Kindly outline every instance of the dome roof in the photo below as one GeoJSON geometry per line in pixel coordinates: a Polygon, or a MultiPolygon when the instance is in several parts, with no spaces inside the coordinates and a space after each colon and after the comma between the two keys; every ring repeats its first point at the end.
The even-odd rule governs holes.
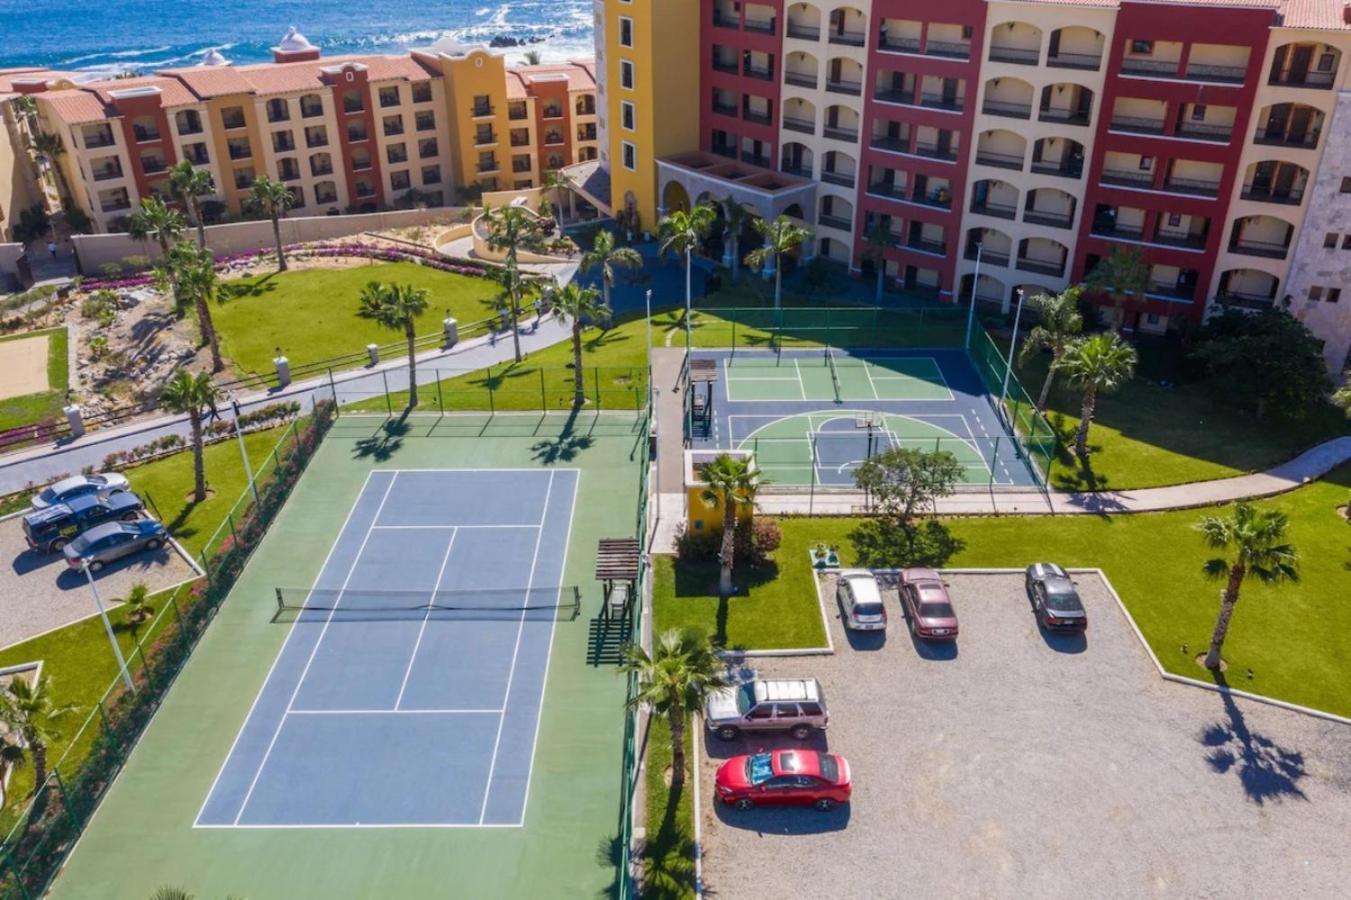
{"type": "Polygon", "coordinates": [[[452,35],[446,34],[433,43],[429,49],[433,53],[453,57],[462,57],[476,49],[480,49],[482,45],[470,44],[459,40],[452,35]]]}
{"type": "Polygon", "coordinates": [[[231,64],[229,60],[222,55],[218,49],[211,48],[204,56],[199,65],[206,67],[216,67],[227,66],[231,64]]]}
{"type": "Polygon", "coordinates": [[[303,34],[299,33],[295,26],[290,26],[287,33],[274,50],[286,53],[295,53],[312,51],[316,49],[303,34]]]}

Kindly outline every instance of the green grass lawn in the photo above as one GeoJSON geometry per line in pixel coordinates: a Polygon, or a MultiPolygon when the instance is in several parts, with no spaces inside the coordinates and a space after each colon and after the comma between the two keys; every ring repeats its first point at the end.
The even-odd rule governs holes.
{"type": "MultiPolygon", "coordinates": [[[[689,777],[678,794],[672,794],[668,771],[672,765],[671,731],[665,718],[653,717],[647,736],[645,780],[646,798],[646,843],[643,854],[644,866],[644,897],[660,900],[683,900],[694,897],[693,786],[689,777]]],[[[693,754],[690,730],[698,725],[693,718],[687,731],[687,759],[693,770],[692,777],[699,777],[698,761],[693,754]]],[[[703,802],[712,803],[711,795],[703,802]]]]}
{"type": "MultiPolygon", "coordinates": [[[[946,566],[1019,567],[1047,558],[1065,565],[1103,568],[1163,664],[1169,671],[1205,680],[1211,676],[1192,659],[1207,644],[1218,608],[1219,586],[1202,575],[1202,564],[1210,555],[1193,526],[1211,509],[1120,516],[978,517],[946,520],[955,544],[946,566]]],[[[1346,602],[1351,564],[1351,529],[1337,510],[1349,500],[1351,464],[1346,464],[1315,483],[1257,504],[1284,511],[1290,518],[1289,537],[1301,556],[1301,579],[1296,583],[1270,587],[1251,581],[1245,586],[1225,648],[1230,682],[1240,688],[1343,715],[1351,715],[1351,603],[1346,602]]],[[[727,627],[729,642],[755,647],[785,646],[785,633],[809,633],[820,627],[818,605],[810,585],[805,549],[818,542],[838,544],[844,565],[857,563],[856,529],[865,520],[845,518],[790,518],[782,520],[783,544],[776,554],[782,577],[752,589],[762,615],[737,615],[755,608],[748,604],[739,610],[734,599],[727,627]]],[[[656,626],[691,625],[713,634],[717,629],[717,600],[681,595],[670,558],[662,558],[654,582],[654,610],[656,626]]]]}
{"type": "MultiPolygon", "coordinates": [[[[0,431],[22,426],[60,418],[69,382],[68,333],[66,327],[62,326],[55,328],[0,337],[0,343],[33,337],[44,334],[48,336],[48,349],[47,362],[49,391],[0,400],[0,431]]],[[[0,350],[0,360],[4,352],[0,350]]]]}
{"type": "Polygon", "coordinates": [[[462,323],[481,321],[491,315],[501,288],[488,279],[443,272],[409,262],[373,263],[338,269],[314,269],[236,279],[223,282],[222,303],[211,309],[224,354],[240,374],[272,372],[277,347],[281,347],[293,366],[350,353],[361,353],[368,343],[383,345],[401,340],[402,336],[356,315],[361,291],[369,281],[391,282],[425,288],[430,295],[429,308],[417,325],[419,334],[436,334],[447,311],[462,323]]]}

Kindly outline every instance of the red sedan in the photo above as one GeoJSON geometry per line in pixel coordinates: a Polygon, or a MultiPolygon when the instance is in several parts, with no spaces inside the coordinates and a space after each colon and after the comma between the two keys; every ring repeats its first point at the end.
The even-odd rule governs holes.
{"type": "Polygon", "coordinates": [[[940,573],[933,569],[921,568],[910,568],[902,571],[900,595],[911,629],[918,638],[936,640],[955,640],[959,632],[958,620],[940,573]]]}
{"type": "Polygon", "coordinates": [[[799,749],[790,749],[732,757],[719,768],[716,777],[716,794],[724,803],[743,810],[759,805],[811,805],[820,810],[829,810],[849,800],[852,789],[850,769],[846,759],[839,755],[799,749]]]}

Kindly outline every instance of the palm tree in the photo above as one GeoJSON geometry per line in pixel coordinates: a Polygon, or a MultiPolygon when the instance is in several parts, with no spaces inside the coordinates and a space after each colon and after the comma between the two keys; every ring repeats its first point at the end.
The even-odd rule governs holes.
{"type": "Polygon", "coordinates": [[[542,190],[553,192],[552,210],[561,236],[563,226],[562,217],[562,192],[568,183],[556,169],[544,169],[541,178],[541,186],[542,190]]]}
{"type": "Polygon", "coordinates": [[[369,282],[363,290],[357,315],[374,321],[386,328],[403,332],[407,342],[409,373],[409,391],[408,408],[418,406],[418,389],[416,375],[415,320],[428,309],[429,297],[427,290],[409,285],[369,282]]]}
{"type": "Polygon", "coordinates": [[[1083,461],[1088,455],[1087,438],[1098,394],[1113,392],[1133,376],[1138,358],[1136,350],[1113,333],[1103,333],[1069,342],[1053,367],[1058,371],[1063,370],[1071,384],[1082,391],[1080,420],[1075,440],[1075,454],[1083,461]]]}
{"type": "Polygon", "coordinates": [[[580,268],[583,273],[588,273],[592,268],[600,267],[603,300],[605,307],[610,308],[610,291],[616,279],[616,268],[637,269],[642,267],[643,261],[641,254],[629,247],[616,247],[613,233],[603,229],[597,233],[591,249],[580,257],[580,268]]]}
{"type": "Polygon", "coordinates": [[[51,742],[60,736],[58,729],[60,721],[76,709],[73,705],[58,703],[52,694],[50,677],[45,676],[33,680],[14,678],[7,684],[7,695],[4,699],[4,716],[7,723],[21,738],[33,761],[35,793],[41,790],[47,779],[47,750],[51,742]]]}
{"type": "Polygon", "coordinates": [[[142,200],[137,211],[130,216],[128,222],[128,233],[131,238],[143,242],[153,240],[158,244],[161,253],[159,264],[168,277],[176,302],[178,293],[177,276],[169,258],[171,249],[182,237],[185,226],[184,218],[179,212],[169,207],[157,197],[152,196],[142,200]]]}
{"type": "Polygon", "coordinates": [[[150,897],[150,900],[195,900],[195,896],[186,889],[181,887],[170,885],[164,885],[157,888],[150,897]]]}
{"type": "Polygon", "coordinates": [[[36,97],[32,95],[19,95],[13,99],[13,104],[30,134],[35,131],[37,123],[38,107],[36,97]]]}
{"type": "Polygon", "coordinates": [[[215,268],[214,258],[209,250],[199,249],[190,244],[181,243],[171,249],[169,266],[177,286],[177,298],[180,304],[180,315],[183,307],[190,303],[195,310],[201,335],[201,345],[209,347],[212,363],[212,373],[223,371],[224,365],[219,346],[219,341],[211,314],[210,305],[217,295],[219,282],[215,268]]]}
{"type": "Polygon", "coordinates": [[[610,311],[607,303],[601,300],[597,291],[579,286],[575,281],[560,289],[552,291],[549,298],[552,311],[555,315],[567,317],[571,321],[575,388],[574,405],[580,408],[585,402],[585,392],[582,353],[582,323],[584,319],[601,320],[608,318],[610,311]]]}
{"type": "Polygon", "coordinates": [[[518,258],[518,250],[539,232],[538,226],[532,216],[520,207],[509,206],[485,211],[484,216],[489,229],[487,244],[494,249],[505,251],[503,281],[507,289],[508,309],[510,313],[515,361],[519,363],[522,359],[518,326],[521,310],[521,295],[522,281],[518,258]]]}
{"type": "Polygon", "coordinates": [[[539,50],[527,50],[524,55],[524,60],[527,65],[535,66],[541,64],[541,54],[539,50]]]}
{"type": "Polygon", "coordinates": [[[885,251],[897,245],[897,239],[887,227],[879,223],[868,229],[864,237],[865,248],[864,253],[864,258],[872,261],[876,269],[875,303],[881,304],[884,289],[886,270],[885,251]]]}
{"type": "Polygon", "coordinates": [[[280,220],[294,204],[294,196],[286,185],[263,175],[256,179],[252,185],[251,198],[258,209],[271,219],[278,261],[278,272],[285,272],[288,268],[280,231],[280,220]]]}
{"type": "Polygon", "coordinates": [[[1128,298],[1143,299],[1151,284],[1151,267],[1139,250],[1127,247],[1116,247],[1108,257],[1100,261],[1087,278],[1088,289],[1105,293],[1110,296],[1114,303],[1113,328],[1119,333],[1124,323],[1124,304],[1128,298]]]}
{"type": "Polygon", "coordinates": [[[723,527],[719,557],[721,565],[719,588],[720,596],[725,599],[733,593],[732,575],[733,571],[737,515],[739,506],[753,504],[760,485],[758,473],[751,460],[724,453],[700,467],[701,477],[706,486],[700,495],[703,502],[711,508],[721,507],[723,514],[723,527]]]}
{"type": "Polygon", "coordinates": [[[1056,373],[1056,365],[1071,340],[1081,332],[1083,324],[1082,317],[1078,310],[1079,297],[1082,290],[1079,286],[1072,286],[1056,295],[1041,294],[1031,299],[1030,304],[1038,314],[1039,322],[1029,333],[1020,351],[1020,358],[1024,363],[1043,350],[1050,350],[1052,358],[1037,401],[1037,409],[1044,413],[1050,389],[1056,373]]]}
{"type": "Polygon", "coordinates": [[[776,324],[781,318],[782,270],[782,258],[802,245],[810,236],[810,232],[786,215],[780,215],[770,223],[758,218],[754,222],[754,227],[764,240],[764,244],[746,256],[745,262],[757,271],[771,266],[775,279],[774,304],[776,324]]]}
{"type": "Polygon", "coordinates": [[[193,503],[200,503],[206,499],[206,483],[203,450],[203,419],[208,412],[214,412],[219,395],[218,390],[207,373],[192,374],[186,370],[179,369],[163,388],[160,399],[162,404],[174,413],[188,415],[191,428],[194,463],[194,482],[193,503]]]}
{"type": "Polygon", "coordinates": [[[32,139],[33,150],[40,156],[46,159],[52,170],[57,183],[59,193],[62,198],[73,197],[66,180],[65,174],[59,162],[59,158],[66,153],[66,148],[62,139],[59,135],[46,132],[38,132],[32,139]]]}
{"type": "Polygon", "coordinates": [[[1208,669],[1217,670],[1221,667],[1221,652],[1245,578],[1251,574],[1264,583],[1272,584],[1298,578],[1298,558],[1293,546],[1286,541],[1288,518],[1283,512],[1272,509],[1260,510],[1248,503],[1238,503],[1231,516],[1207,516],[1196,525],[1208,547],[1218,551],[1235,551],[1232,561],[1223,557],[1212,558],[1203,565],[1207,577],[1225,580],[1220,609],[1204,664],[1208,669]]]}
{"type": "Polygon", "coordinates": [[[187,211],[191,222],[197,230],[197,241],[199,249],[205,249],[206,244],[205,225],[200,206],[200,198],[215,193],[214,179],[208,169],[195,169],[190,161],[184,160],[170,168],[169,186],[171,194],[180,201],[187,211]]]}
{"type": "Polygon", "coordinates": [[[149,586],[143,582],[138,582],[132,585],[124,602],[128,609],[127,621],[137,624],[144,622],[154,611],[148,602],[149,596],[149,586]]]}
{"type": "Polygon", "coordinates": [[[748,208],[729,195],[721,203],[725,227],[725,238],[729,251],[728,255],[731,261],[732,277],[733,283],[738,282],[741,262],[740,251],[740,234],[750,213],[748,208]]]}
{"type": "Polygon", "coordinates": [[[659,252],[663,255],[669,252],[683,255],[685,262],[686,306],[687,316],[692,306],[692,257],[716,221],[716,212],[711,206],[700,204],[689,210],[675,210],[662,219],[659,226],[659,252]]]}
{"type": "Polygon", "coordinates": [[[685,738],[687,719],[691,712],[701,708],[712,693],[729,686],[723,665],[706,637],[695,632],[670,629],[657,636],[650,656],[637,642],[627,649],[622,671],[637,674],[638,689],[631,702],[633,706],[648,705],[653,715],[663,716],[669,721],[672,743],[672,791],[682,787],[686,772],[685,738]]]}
{"type": "Polygon", "coordinates": [[[17,735],[9,727],[9,723],[5,718],[5,710],[0,703],[0,726],[4,726],[0,731],[0,811],[4,810],[8,805],[7,780],[11,772],[22,767],[26,761],[26,755],[23,744],[19,742],[17,735]]]}

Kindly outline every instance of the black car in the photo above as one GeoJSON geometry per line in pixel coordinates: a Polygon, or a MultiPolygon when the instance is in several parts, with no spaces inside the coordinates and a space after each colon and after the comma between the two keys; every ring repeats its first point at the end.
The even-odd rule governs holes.
{"type": "Polygon", "coordinates": [[[1034,611],[1041,625],[1048,629],[1060,631],[1084,631],[1087,627],[1087,618],[1085,609],[1072,580],[1065,570],[1053,563],[1034,563],[1026,569],[1026,588],[1034,611]]]}
{"type": "Polygon", "coordinates": [[[144,507],[140,498],[132,492],[121,492],[108,495],[88,494],[46,507],[23,516],[23,527],[29,547],[38,552],[57,552],[78,535],[100,524],[114,520],[131,521],[139,518],[144,507]]]}

